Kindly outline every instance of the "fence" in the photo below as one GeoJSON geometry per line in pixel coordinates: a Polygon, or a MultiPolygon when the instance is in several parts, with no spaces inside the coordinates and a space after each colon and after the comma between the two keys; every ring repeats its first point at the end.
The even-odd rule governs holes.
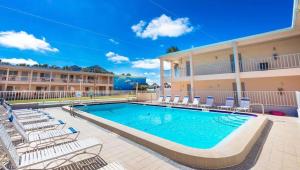
{"type": "Polygon", "coordinates": [[[73,91],[0,91],[0,98],[3,98],[8,101],[15,102],[44,102],[53,101],[74,100],[78,99],[82,100],[95,99],[99,99],[107,97],[116,98],[122,98],[135,97],[136,95],[136,91],[118,91],[115,90],[111,91],[102,91],[84,92],[86,91],[80,92],[80,98],[79,96],[75,97],[77,92],[73,91]]]}
{"type": "MultiPolygon", "coordinates": [[[[241,91],[242,97],[246,97],[250,99],[252,104],[253,103],[262,104],[265,106],[288,106],[295,107],[297,106],[296,95],[295,91],[243,91],[242,93],[241,91]]],[[[238,92],[236,91],[215,91],[205,90],[201,91],[197,90],[198,91],[194,91],[194,96],[199,96],[201,97],[200,101],[202,102],[200,103],[205,103],[207,95],[208,96],[214,96],[214,100],[217,105],[225,104],[227,96],[228,97],[234,97],[237,105],[238,101],[237,96],[238,92]]],[[[178,96],[176,95],[181,96],[181,100],[184,96],[191,96],[192,93],[189,91],[172,91],[169,93],[164,95],[178,96]]]]}

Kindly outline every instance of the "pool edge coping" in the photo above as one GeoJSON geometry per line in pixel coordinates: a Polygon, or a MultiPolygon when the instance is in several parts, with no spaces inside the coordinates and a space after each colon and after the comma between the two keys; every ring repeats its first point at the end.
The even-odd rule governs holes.
{"type": "MultiPolygon", "coordinates": [[[[214,147],[209,149],[200,149],[194,148],[173,142],[159,137],[151,134],[146,133],[136,129],[105,119],[77,109],[71,110],[76,113],[80,117],[86,120],[120,135],[133,141],[149,148],[173,160],[185,165],[195,168],[208,168],[215,169],[229,167],[240,164],[246,157],[257,140],[265,126],[267,122],[266,116],[262,115],[258,115],[244,124],[222,140],[221,142],[214,147]]],[[[68,106],[62,106],[63,110],[71,112],[70,107],[68,106]]]]}

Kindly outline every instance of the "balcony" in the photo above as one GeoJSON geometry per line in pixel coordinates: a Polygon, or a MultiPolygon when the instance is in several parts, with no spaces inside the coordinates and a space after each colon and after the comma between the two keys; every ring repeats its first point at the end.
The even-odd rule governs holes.
{"type": "MultiPolygon", "coordinates": [[[[68,79],[66,78],[59,78],[41,77],[32,77],[32,83],[64,83],[62,84],[68,83],[68,79]]],[[[86,84],[95,84],[93,83],[100,84],[108,84],[108,83],[112,84],[112,81],[110,81],[107,79],[100,80],[84,79],[83,80],[79,79],[69,79],[69,83],[76,84],[81,84],[79,83],[86,84]]],[[[25,82],[29,83],[30,81],[30,76],[8,76],[8,81],[11,82],[25,82]]],[[[7,79],[6,75],[1,75],[0,78],[1,82],[4,83],[7,79]]]]}
{"type": "MultiPolygon", "coordinates": [[[[255,57],[247,58],[245,55],[240,62],[240,72],[242,73],[246,73],[246,72],[250,73],[252,72],[274,70],[287,69],[300,68],[300,53],[294,53],[296,54],[291,54],[275,56],[267,57],[255,57]]],[[[218,60],[217,62],[201,64],[194,64],[193,69],[194,67],[194,76],[197,76],[198,78],[205,77],[209,78],[208,75],[224,76],[225,80],[227,78],[231,79],[233,74],[229,74],[231,73],[235,73],[235,66],[233,61],[232,63],[229,59],[227,60],[223,59],[225,60],[218,60]]],[[[175,80],[181,80],[187,77],[181,69],[179,76],[174,77],[175,80]]]]}
{"type": "Polygon", "coordinates": [[[271,70],[282,69],[299,68],[300,66],[300,53],[295,53],[297,54],[292,54],[276,56],[268,57],[263,57],[244,59],[241,63],[241,72],[245,72],[262,71],[271,70]]]}

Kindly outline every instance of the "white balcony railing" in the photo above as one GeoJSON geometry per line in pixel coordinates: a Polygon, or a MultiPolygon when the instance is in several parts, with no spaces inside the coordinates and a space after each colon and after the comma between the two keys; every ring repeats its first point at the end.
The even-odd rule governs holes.
{"type": "MultiPolygon", "coordinates": [[[[243,72],[263,71],[270,70],[282,69],[295,68],[300,68],[300,53],[297,53],[293,54],[281,55],[269,57],[254,57],[248,58],[243,56],[240,62],[240,71],[243,72]]],[[[194,76],[201,75],[221,74],[228,73],[234,73],[235,71],[235,66],[233,61],[223,59],[221,60],[217,60],[216,62],[206,63],[200,63],[198,64],[194,63],[194,76]]],[[[185,74],[182,74],[182,69],[179,77],[186,77],[185,74]]],[[[175,79],[177,78],[176,76],[175,79]]]]}
{"type": "MultiPolygon", "coordinates": [[[[57,101],[74,100],[79,99],[79,98],[75,96],[76,91],[0,91],[0,98],[2,98],[9,101],[16,101],[20,100],[26,102],[46,102],[57,101]]],[[[97,90],[95,91],[82,91],[81,94],[81,98],[83,98],[90,99],[91,95],[94,98],[105,96],[112,96],[112,98],[115,96],[124,96],[125,98],[136,94],[136,91],[134,90],[116,91],[118,90],[97,90]]]]}
{"type": "Polygon", "coordinates": [[[297,54],[291,54],[283,55],[268,57],[247,58],[243,58],[243,59],[241,63],[241,71],[244,72],[260,71],[271,70],[282,69],[295,68],[299,68],[300,66],[300,53],[295,53],[297,54]]]}
{"type": "MultiPolygon", "coordinates": [[[[68,79],[66,78],[61,78],[39,77],[32,77],[31,82],[39,82],[44,83],[42,82],[63,83],[68,83],[68,79]]],[[[107,79],[98,80],[86,79],[80,80],[82,79],[69,79],[69,83],[76,83],[81,84],[79,83],[86,84],[95,84],[93,83],[100,84],[108,84],[109,82],[112,83],[112,81],[110,81],[107,79]]],[[[7,76],[9,77],[7,79],[6,75],[2,75],[1,77],[0,75],[0,81],[4,82],[8,79],[8,81],[21,82],[30,82],[30,77],[28,76],[7,76]]]]}

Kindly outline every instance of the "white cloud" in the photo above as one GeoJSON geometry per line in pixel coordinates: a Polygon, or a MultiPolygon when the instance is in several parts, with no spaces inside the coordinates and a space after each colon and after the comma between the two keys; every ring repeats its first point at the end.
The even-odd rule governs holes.
{"type": "Polygon", "coordinates": [[[109,39],[110,42],[116,45],[120,44],[119,43],[119,42],[111,38],[112,39],[109,39]]]}
{"type": "Polygon", "coordinates": [[[5,32],[0,32],[0,45],[5,46],[3,47],[16,48],[22,50],[30,50],[42,52],[48,51],[52,52],[56,52],[60,51],[56,48],[51,47],[51,45],[47,42],[46,42],[45,38],[39,39],[34,36],[34,35],[26,33],[27,32],[22,31],[18,32],[12,31],[7,31],[5,32]]]}
{"type": "Polygon", "coordinates": [[[157,74],[154,72],[145,72],[144,75],[147,76],[155,76],[157,74]]]}
{"type": "MultiPolygon", "coordinates": [[[[144,60],[140,60],[134,61],[132,63],[132,67],[134,68],[151,69],[156,69],[160,68],[160,60],[158,59],[142,59],[144,60]]],[[[164,62],[164,70],[169,70],[170,68],[170,63],[168,62],[164,62]]]]}
{"type": "Polygon", "coordinates": [[[116,63],[120,64],[118,63],[128,62],[129,60],[129,58],[118,54],[110,51],[111,52],[106,53],[106,57],[109,58],[107,59],[115,63],[116,63]]]}
{"type": "Polygon", "coordinates": [[[138,24],[134,25],[131,27],[132,31],[136,33],[136,36],[143,38],[152,38],[150,39],[155,40],[159,37],[177,37],[190,32],[193,30],[193,25],[192,27],[189,21],[189,18],[178,18],[174,20],[168,16],[164,14],[160,16],[160,17],[152,19],[148,24],[145,21],[141,20],[138,24]]]}
{"type": "Polygon", "coordinates": [[[144,60],[140,60],[134,61],[132,63],[132,67],[135,68],[151,69],[156,69],[160,67],[160,60],[158,59],[142,59],[144,60]]]}
{"type": "Polygon", "coordinates": [[[18,58],[0,58],[1,61],[7,63],[14,64],[12,65],[20,64],[33,65],[38,64],[38,62],[31,59],[25,59],[21,58],[17,59],[18,58]]]}

